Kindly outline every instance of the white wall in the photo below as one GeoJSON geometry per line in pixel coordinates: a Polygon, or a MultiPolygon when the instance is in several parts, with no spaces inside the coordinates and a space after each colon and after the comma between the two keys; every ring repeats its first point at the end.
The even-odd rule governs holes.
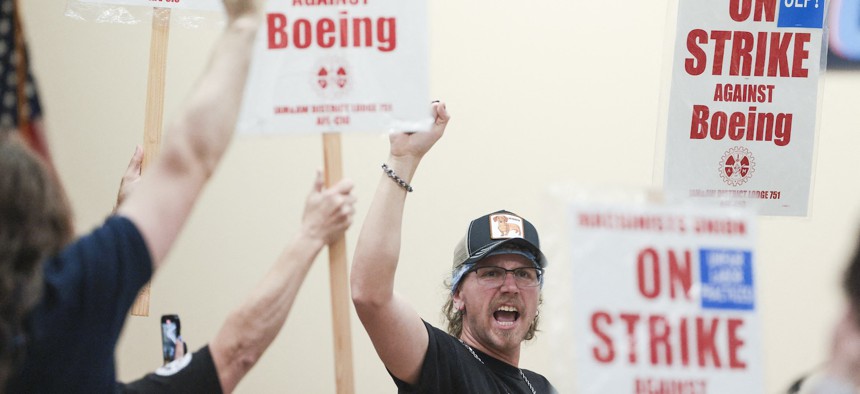
{"type": "MultiPolygon", "coordinates": [[[[510,209],[540,224],[551,219],[542,212],[543,193],[552,182],[646,186],[651,185],[667,0],[604,2],[549,0],[531,2],[444,0],[430,4],[432,95],[445,100],[454,117],[444,138],[426,158],[413,183],[417,191],[408,196],[401,270],[396,285],[426,319],[437,323],[443,295],[441,284],[454,246],[469,220],[495,209],[510,209]],[[499,160],[500,155],[520,158],[514,162],[499,160]]],[[[159,366],[158,315],[180,313],[184,336],[194,348],[211,339],[230,309],[236,307],[263,274],[296,229],[304,199],[316,169],[323,165],[320,136],[287,138],[237,138],[198,205],[179,242],[153,283],[151,317],[129,317],[117,354],[119,377],[127,381],[159,366]]],[[[23,8],[32,59],[43,99],[55,163],[72,199],[79,232],[99,223],[111,210],[120,178],[136,143],[141,142],[150,29],[149,23],[127,26],[76,21],[63,16],[65,1],[25,2],[23,8]]],[[[759,243],[759,296],[764,329],[767,392],[781,390],[796,376],[825,360],[830,328],[842,303],[837,283],[857,229],[860,194],[857,172],[860,167],[860,122],[856,116],[860,73],[830,73],[826,79],[812,212],[809,219],[761,219],[759,243]]],[[[334,378],[326,253],[310,273],[280,336],[237,390],[246,393],[334,393],[334,378]]],[[[166,108],[168,118],[187,93],[219,31],[214,26],[188,30],[175,25],[171,32],[166,108]]],[[[356,224],[347,234],[348,252],[352,250],[387,153],[387,137],[381,134],[344,136],[344,173],[356,181],[359,200],[356,224]]],[[[355,316],[352,321],[357,393],[396,392],[355,316]]],[[[547,340],[539,338],[524,351],[523,367],[550,372],[547,340]]]]}

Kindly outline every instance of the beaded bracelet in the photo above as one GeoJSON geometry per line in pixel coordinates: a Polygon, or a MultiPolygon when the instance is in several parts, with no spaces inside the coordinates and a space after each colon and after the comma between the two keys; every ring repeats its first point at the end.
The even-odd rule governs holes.
{"type": "Polygon", "coordinates": [[[384,162],[382,165],[382,169],[388,177],[398,184],[408,192],[413,192],[413,187],[401,178],[391,169],[384,162]]]}

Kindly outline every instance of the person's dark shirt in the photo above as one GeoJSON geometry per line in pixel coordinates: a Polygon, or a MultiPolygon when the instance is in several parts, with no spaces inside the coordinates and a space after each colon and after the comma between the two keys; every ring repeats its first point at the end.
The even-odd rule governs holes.
{"type": "Polygon", "coordinates": [[[150,279],[153,269],[150,254],[139,231],[129,219],[112,215],[103,225],[67,246],[56,256],[43,262],[44,286],[42,298],[24,322],[27,333],[26,353],[23,363],[9,382],[6,391],[10,393],[107,393],[113,391],[116,385],[114,356],[116,344],[130,307],[142,286],[150,279]]]}
{"type": "Polygon", "coordinates": [[[126,383],[117,383],[117,393],[128,394],[197,394],[219,394],[223,392],[220,383],[216,368],[208,346],[205,346],[193,354],[187,354],[183,357],[166,365],[136,381],[126,383]]]}

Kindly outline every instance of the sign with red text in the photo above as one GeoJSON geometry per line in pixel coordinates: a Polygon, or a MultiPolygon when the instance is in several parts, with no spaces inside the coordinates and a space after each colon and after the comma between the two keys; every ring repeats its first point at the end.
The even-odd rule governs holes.
{"type": "Polygon", "coordinates": [[[221,0],[75,0],[82,3],[113,5],[143,6],[165,8],[205,10],[223,10],[223,6],[221,0]]]}
{"type": "Polygon", "coordinates": [[[431,126],[428,72],[426,1],[372,0],[338,0],[334,1],[284,0],[268,2],[265,24],[255,44],[255,52],[238,123],[238,131],[244,133],[284,134],[315,132],[344,132],[425,131],[431,126]]]}
{"type": "Polygon", "coordinates": [[[679,0],[666,136],[664,187],[666,191],[697,199],[722,200],[724,204],[756,206],[765,215],[805,216],[808,211],[817,124],[823,44],[822,31],[825,0],[679,0]]]}
{"type": "Polygon", "coordinates": [[[645,206],[641,205],[574,204],[569,212],[573,317],[573,331],[578,393],[689,394],[759,393],[764,391],[760,316],[758,312],[754,243],[755,227],[753,211],[733,208],[645,206]]]}

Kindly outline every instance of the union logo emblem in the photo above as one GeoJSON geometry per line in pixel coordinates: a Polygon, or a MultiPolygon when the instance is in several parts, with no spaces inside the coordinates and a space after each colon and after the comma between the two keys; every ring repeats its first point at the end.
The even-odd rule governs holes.
{"type": "Polygon", "coordinates": [[[313,68],[312,85],[317,93],[323,98],[329,99],[342,97],[350,91],[352,86],[351,75],[351,71],[349,65],[345,59],[337,57],[326,57],[317,62],[313,68]]]}
{"type": "Polygon", "coordinates": [[[736,146],[726,151],[722,157],[719,166],[718,171],[723,181],[729,185],[737,187],[747,182],[752,176],[755,171],[755,160],[752,154],[746,147],[736,146]]]}

